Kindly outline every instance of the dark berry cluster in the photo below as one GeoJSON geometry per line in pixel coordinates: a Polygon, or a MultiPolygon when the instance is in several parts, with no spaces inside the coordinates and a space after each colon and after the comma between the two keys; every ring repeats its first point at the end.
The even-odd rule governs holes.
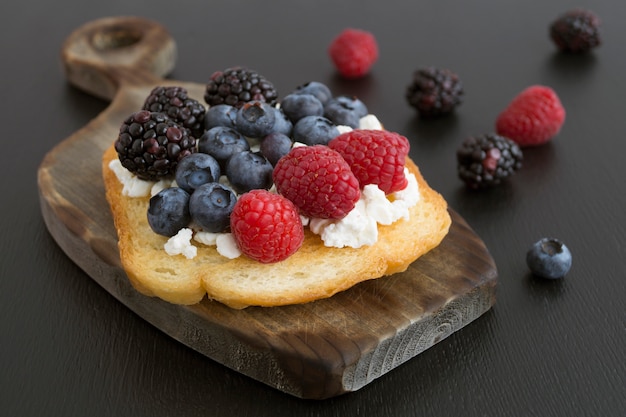
{"type": "Polygon", "coordinates": [[[550,27],[550,37],[559,49],[566,52],[579,53],[587,52],[601,44],[600,31],[600,19],[591,11],[580,9],[575,9],[564,14],[555,20],[550,27]]]}
{"type": "Polygon", "coordinates": [[[206,85],[204,97],[206,103],[211,106],[222,104],[227,104],[236,107],[241,107],[244,103],[255,100],[265,102],[273,106],[277,102],[278,94],[273,84],[257,72],[248,68],[240,67],[233,67],[221,71],[217,71],[212,74],[206,85]]]}
{"type": "Polygon", "coordinates": [[[179,86],[159,86],[154,88],[144,102],[142,109],[156,112],[165,113],[169,118],[190,130],[193,137],[198,138],[203,132],[204,128],[203,124],[206,110],[203,104],[194,99],[190,98],[186,89],[179,86]]]}
{"type": "Polygon", "coordinates": [[[407,87],[405,96],[409,104],[417,110],[421,116],[428,118],[437,117],[451,113],[455,107],[461,104],[464,92],[462,83],[459,78],[458,75],[447,69],[443,69],[431,67],[416,70],[413,74],[412,81],[407,87]]]}
{"type": "Polygon", "coordinates": [[[521,168],[523,157],[522,151],[516,143],[505,137],[495,134],[486,134],[475,136],[471,136],[465,139],[457,150],[458,174],[470,189],[481,189],[500,184],[502,180],[508,178],[521,168]]]}

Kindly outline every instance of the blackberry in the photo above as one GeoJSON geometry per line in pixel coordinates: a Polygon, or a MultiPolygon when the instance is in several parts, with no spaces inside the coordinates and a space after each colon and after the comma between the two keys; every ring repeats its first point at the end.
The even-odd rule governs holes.
{"type": "Polygon", "coordinates": [[[165,113],[168,117],[177,123],[189,129],[193,137],[198,138],[202,135],[205,126],[203,126],[206,110],[203,104],[194,99],[189,97],[186,89],[178,86],[171,86],[167,87],[159,86],[154,88],[146,99],[142,108],[144,110],[155,112],[165,113]]]}
{"type": "Polygon", "coordinates": [[[574,9],[562,15],[553,22],[550,27],[550,37],[559,49],[566,52],[579,53],[586,52],[595,47],[599,46],[601,42],[599,30],[600,20],[595,14],[590,11],[579,9],[574,9]]]}
{"type": "Polygon", "coordinates": [[[472,136],[465,139],[457,151],[458,175],[470,189],[481,189],[500,184],[502,180],[508,178],[521,168],[523,157],[522,151],[518,145],[506,137],[493,133],[477,136],[472,136]]]}
{"type": "Polygon", "coordinates": [[[246,102],[254,100],[266,102],[272,106],[277,103],[278,94],[273,84],[264,77],[253,70],[242,67],[233,67],[222,71],[213,72],[206,86],[204,97],[206,103],[211,106],[221,104],[227,104],[239,108],[246,102]]]}
{"type": "Polygon", "coordinates": [[[155,181],[166,178],[173,178],[178,162],[184,157],[196,151],[196,139],[190,135],[187,129],[179,125],[162,113],[141,110],[127,117],[121,125],[118,137],[115,143],[115,147],[122,165],[141,179],[155,181]]]}
{"type": "Polygon", "coordinates": [[[413,107],[417,109],[420,115],[426,118],[432,118],[448,114],[452,112],[456,106],[461,104],[464,92],[462,83],[459,78],[458,75],[447,69],[441,69],[433,67],[417,69],[413,74],[412,81],[407,87],[405,96],[409,104],[413,107]]]}

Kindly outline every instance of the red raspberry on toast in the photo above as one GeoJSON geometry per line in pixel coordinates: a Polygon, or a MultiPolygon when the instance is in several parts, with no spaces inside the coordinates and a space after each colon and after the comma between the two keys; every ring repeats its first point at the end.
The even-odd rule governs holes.
{"type": "Polygon", "coordinates": [[[280,159],[274,168],[273,179],[278,193],[291,200],[304,216],[317,218],[340,219],[346,216],[355,206],[360,196],[360,190],[359,183],[347,163],[339,153],[324,145],[296,147],[280,159]]]}
{"type": "Polygon", "coordinates": [[[343,134],[336,137],[329,142],[328,146],[342,155],[359,181],[361,188],[369,184],[377,184],[379,188],[387,194],[404,189],[408,183],[404,173],[404,168],[410,145],[407,138],[399,134],[383,130],[373,130],[357,129],[343,134]]]}
{"type": "Polygon", "coordinates": [[[496,120],[496,131],[499,135],[504,136],[514,141],[521,147],[537,146],[546,143],[559,132],[564,122],[566,113],[559,98],[554,90],[549,87],[539,85],[535,85],[527,88],[514,98],[505,110],[500,113],[496,120]]]}
{"type": "Polygon", "coordinates": [[[256,189],[242,195],[235,205],[230,220],[231,230],[239,248],[245,255],[262,263],[273,263],[281,261],[289,257],[301,247],[304,239],[304,229],[297,209],[291,201],[277,194],[261,189],[256,189]]]}
{"type": "Polygon", "coordinates": [[[331,42],[328,52],[336,68],[341,75],[346,78],[358,78],[367,74],[372,66],[378,58],[378,46],[375,37],[369,32],[362,30],[348,28],[343,31],[331,42]]]}

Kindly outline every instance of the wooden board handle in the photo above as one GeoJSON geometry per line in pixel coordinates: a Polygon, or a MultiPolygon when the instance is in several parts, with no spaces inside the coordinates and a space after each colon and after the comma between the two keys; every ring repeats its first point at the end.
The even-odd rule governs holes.
{"type": "Polygon", "coordinates": [[[122,85],[126,84],[138,86],[158,83],[159,79],[169,74],[176,64],[176,43],[165,28],[156,22],[144,18],[134,17],[111,17],[91,21],[75,30],[66,40],[62,49],[62,60],[67,79],[75,86],[95,96],[111,101],[122,85]]]}

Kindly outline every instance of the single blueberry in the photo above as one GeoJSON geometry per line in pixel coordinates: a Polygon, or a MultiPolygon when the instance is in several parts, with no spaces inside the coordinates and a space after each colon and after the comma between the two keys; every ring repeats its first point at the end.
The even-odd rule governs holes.
{"type": "Polygon", "coordinates": [[[187,227],[191,219],[189,209],[189,202],[190,198],[189,193],[179,187],[170,187],[162,190],[150,198],[147,214],[147,220],[152,230],[157,234],[169,237],[176,235],[180,229],[187,227]]]}
{"type": "Polygon", "coordinates": [[[191,194],[197,188],[201,185],[206,183],[219,181],[221,174],[219,164],[215,158],[209,154],[197,152],[181,159],[176,167],[175,179],[178,186],[191,194]]]}
{"type": "Polygon", "coordinates": [[[306,116],[298,121],[294,126],[292,136],[294,141],[303,143],[310,146],[319,144],[326,145],[334,138],[339,135],[339,131],[336,125],[327,118],[319,116],[306,116]]]}
{"type": "Polygon", "coordinates": [[[238,110],[236,116],[236,122],[237,130],[245,136],[252,138],[261,138],[272,132],[275,124],[275,109],[267,103],[257,100],[247,102],[238,110]]]}
{"type": "Polygon", "coordinates": [[[309,82],[297,87],[293,92],[295,94],[310,94],[314,96],[324,105],[332,98],[332,93],[330,89],[324,84],[320,82],[316,81],[311,81],[309,82]]]}
{"type": "Polygon", "coordinates": [[[275,114],[275,121],[274,126],[271,133],[281,133],[290,137],[292,132],[293,124],[281,109],[277,108],[274,108],[275,114]]]}
{"type": "Polygon", "coordinates": [[[235,124],[236,116],[237,109],[235,107],[225,104],[210,106],[205,115],[204,122],[205,131],[217,126],[222,126],[226,127],[235,128],[235,124]]]}
{"type": "Polygon", "coordinates": [[[533,244],[527,253],[526,260],[528,266],[534,275],[549,279],[556,279],[564,277],[570,269],[572,264],[572,255],[568,248],[560,240],[553,238],[543,238],[533,244]]]}
{"type": "Polygon", "coordinates": [[[274,167],[279,159],[290,151],[292,146],[292,141],[290,137],[281,133],[274,132],[264,138],[261,142],[260,147],[260,151],[274,167]]]}
{"type": "Polygon", "coordinates": [[[222,173],[224,172],[227,160],[233,155],[240,152],[245,151],[250,149],[250,145],[244,136],[236,130],[228,127],[217,126],[205,132],[198,141],[198,151],[213,156],[219,163],[222,173]]]}
{"type": "Polygon", "coordinates": [[[264,189],[268,190],[272,186],[273,182],[272,176],[273,170],[272,164],[259,152],[244,151],[234,155],[229,159],[226,168],[226,175],[233,188],[237,193],[242,194],[253,189],[264,189]]]}
{"type": "Polygon", "coordinates": [[[356,129],[359,125],[360,118],[366,116],[368,112],[367,108],[363,102],[355,97],[339,96],[331,99],[327,102],[324,108],[324,116],[336,124],[349,126],[356,129]]]}
{"type": "Polygon", "coordinates": [[[228,231],[230,224],[230,215],[235,205],[237,198],[233,190],[226,186],[216,182],[212,182],[203,185],[197,188],[191,195],[189,202],[189,209],[192,220],[206,232],[219,233],[228,231]]]}
{"type": "Polygon", "coordinates": [[[294,123],[306,116],[323,116],[324,112],[324,106],[316,97],[310,94],[290,94],[285,96],[281,102],[281,108],[285,115],[294,123]]]}

